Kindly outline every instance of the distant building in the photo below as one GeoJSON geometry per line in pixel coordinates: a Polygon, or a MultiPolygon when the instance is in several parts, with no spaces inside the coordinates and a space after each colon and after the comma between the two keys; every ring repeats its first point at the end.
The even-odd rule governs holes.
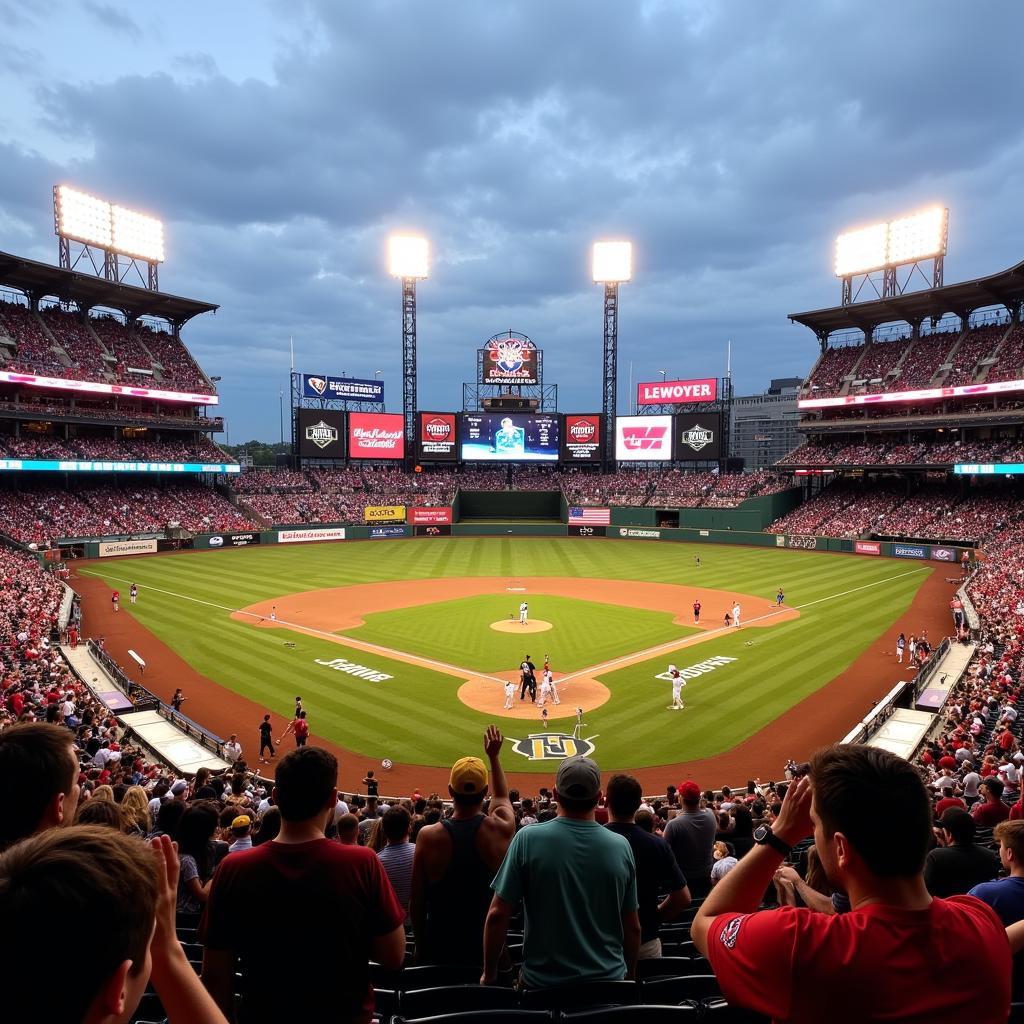
{"type": "Polygon", "coordinates": [[[731,433],[731,456],[744,460],[746,470],[769,467],[803,441],[797,430],[799,416],[797,408],[797,394],[803,378],[773,378],[765,394],[734,397],[732,404],[731,433]]]}

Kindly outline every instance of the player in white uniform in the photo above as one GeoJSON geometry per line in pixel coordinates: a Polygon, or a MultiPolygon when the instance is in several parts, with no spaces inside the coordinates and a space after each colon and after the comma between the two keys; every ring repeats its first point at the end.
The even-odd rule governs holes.
{"type": "Polygon", "coordinates": [[[519,620],[521,624],[526,625],[528,620],[528,603],[524,600],[519,607],[519,620]]]}
{"type": "Polygon", "coordinates": [[[548,700],[552,698],[552,694],[551,675],[549,671],[543,674],[540,692],[540,698],[539,705],[544,706],[548,700]]]}
{"type": "Polygon", "coordinates": [[[543,676],[542,693],[543,691],[543,686],[548,686],[553,702],[556,705],[560,704],[560,699],[554,679],[553,674],[550,669],[546,669],[543,676]]]}
{"type": "Polygon", "coordinates": [[[671,677],[672,693],[672,703],[669,710],[683,710],[684,706],[681,695],[682,688],[686,684],[677,668],[673,664],[669,668],[669,673],[671,677]]]}
{"type": "Polygon", "coordinates": [[[514,683],[510,681],[506,681],[504,685],[504,693],[505,695],[504,710],[512,710],[515,690],[514,683]]]}
{"type": "Polygon", "coordinates": [[[733,627],[740,628],[740,619],[741,609],[739,603],[735,602],[732,609],[733,627]]]}

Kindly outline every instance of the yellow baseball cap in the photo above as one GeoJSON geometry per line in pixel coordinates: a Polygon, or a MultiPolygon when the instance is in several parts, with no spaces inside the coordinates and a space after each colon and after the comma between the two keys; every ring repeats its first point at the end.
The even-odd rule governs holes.
{"type": "Polygon", "coordinates": [[[488,774],[487,769],[482,760],[476,757],[464,757],[456,762],[451,769],[449,786],[454,794],[472,796],[480,795],[486,788],[488,784],[488,774]]]}

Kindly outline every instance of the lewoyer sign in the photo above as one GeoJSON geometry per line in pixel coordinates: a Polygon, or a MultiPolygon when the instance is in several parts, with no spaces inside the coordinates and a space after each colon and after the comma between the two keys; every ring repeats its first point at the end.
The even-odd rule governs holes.
{"type": "Polygon", "coordinates": [[[637,405],[683,404],[715,401],[717,397],[717,378],[679,380],[656,382],[642,382],[638,384],[637,405]]]}
{"type": "Polygon", "coordinates": [[[408,509],[408,522],[413,525],[436,524],[451,524],[453,520],[453,512],[451,507],[413,507],[408,509]]]}
{"type": "Polygon", "coordinates": [[[354,412],[349,414],[349,441],[348,452],[350,458],[375,459],[402,459],[404,455],[404,420],[402,414],[371,414],[354,412]]]}

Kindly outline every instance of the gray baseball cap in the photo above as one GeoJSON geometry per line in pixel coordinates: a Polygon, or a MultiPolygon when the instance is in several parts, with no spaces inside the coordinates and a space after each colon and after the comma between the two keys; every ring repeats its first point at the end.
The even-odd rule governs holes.
{"type": "Polygon", "coordinates": [[[586,756],[573,756],[562,761],[557,771],[555,787],[559,794],[574,800],[591,800],[596,799],[601,789],[600,770],[596,762],[586,756]]]}

